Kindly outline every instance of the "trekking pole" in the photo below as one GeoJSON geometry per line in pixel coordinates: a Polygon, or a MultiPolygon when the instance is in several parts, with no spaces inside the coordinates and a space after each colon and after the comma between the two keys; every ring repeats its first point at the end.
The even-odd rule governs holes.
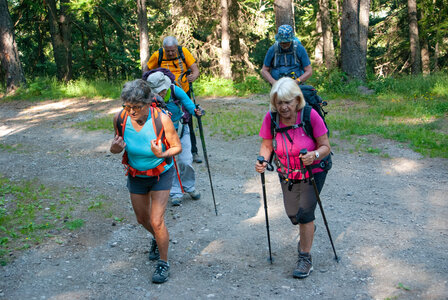
{"type": "MultiPolygon", "coordinates": [[[[265,174],[264,172],[259,175],[261,175],[261,179],[263,195],[264,206],[265,214],[266,225],[268,242],[269,254],[269,260],[272,265],[273,261],[271,250],[270,235],[269,224],[268,213],[267,204],[267,200],[265,184],[265,174]]],[[[273,171],[273,166],[267,161],[265,159],[263,156],[258,156],[257,159],[260,164],[263,164],[263,162],[267,162],[267,169],[270,171],[273,171]]]]}
{"type": "MultiPolygon", "coordinates": [[[[311,182],[314,188],[315,193],[322,215],[323,219],[331,244],[335,256],[334,259],[339,263],[339,259],[337,255],[329,228],[323,208],[320,197],[319,193],[312,170],[310,165],[309,165],[307,166],[306,167],[306,171],[307,169],[309,175],[309,179],[311,182]]],[[[299,153],[304,155],[307,154],[307,149],[301,149],[299,153]]],[[[302,160],[300,160],[302,164],[303,164],[302,160]]]]}
{"type": "MultiPolygon", "coordinates": [[[[199,128],[200,136],[203,152],[204,158],[206,163],[206,167],[207,167],[210,184],[212,195],[214,206],[216,216],[218,215],[217,210],[212,180],[209,164],[204,135],[202,124],[201,116],[197,116],[197,119],[199,128]]],[[[200,108],[200,106],[196,103],[192,84],[193,83],[189,82],[189,86],[191,93],[192,98],[196,108],[200,108]]]]}

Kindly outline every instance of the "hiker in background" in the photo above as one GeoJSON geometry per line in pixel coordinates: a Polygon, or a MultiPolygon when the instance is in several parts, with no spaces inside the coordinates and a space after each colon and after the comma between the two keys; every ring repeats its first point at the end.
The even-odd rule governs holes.
{"type": "MultiPolygon", "coordinates": [[[[195,188],[195,171],[193,167],[193,157],[191,150],[190,130],[186,123],[183,122],[181,105],[192,115],[201,116],[201,110],[195,107],[194,103],[183,90],[174,84],[167,74],[171,75],[168,70],[160,68],[154,70],[161,70],[151,74],[152,70],[148,72],[147,80],[153,92],[161,96],[166,104],[166,108],[172,114],[171,119],[180,138],[183,151],[176,157],[180,179],[182,183],[182,188],[177,176],[173,176],[173,184],[170,192],[171,204],[178,207],[182,202],[183,198],[183,190],[194,200],[199,200],[201,195],[195,188]]],[[[146,72],[143,77],[145,77],[146,72]]]]}
{"type": "Polygon", "coordinates": [[[312,66],[308,55],[305,49],[300,42],[296,36],[295,38],[293,28],[289,25],[282,25],[278,27],[278,32],[275,37],[276,42],[269,48],[265,57],[261,72],[262,76],[272,85],[278,80],[283,77],[290,77],[298,81],[299,84],[305,82],[312,74],[312,66]]]}
{"type": "Polygon", "coordinates": [[[154,96],[152,93],[148,83],[143,80],[140,79],[125,83],[121,95],[123,103],[123,110],[114,116],[114,127],[116,134],[110,148],[111,153],[117,154],[125,150],[124,159],[127,158],[128,179],[127,184],[132,204],[138,223],[153,235],[149,256],[149,260],[158,260],[157,266],[152,278],[153,283],[163,283],[168,279],[169,273],[168,253],[169,239],[169,234],[165,224],[164,216],[174,175],[173,161],[172,157],[182,151],[181,144],[170,117],[157,108],[150,106],[154,96]],[[157,140],[159,136],[159,130],[165,134],[166,142],[163,137],[157,140]]]}
{"type": "MultiPolygon", "coordinates": [[[[172,36],[166,36],[163,41],[163,48],[160,49],[152,54],[147,64],[149,71],[161,67],[170,70],[175,76],[176,85],[180,86],[191,98],[189,84],[195,81],[199,76],[199,70],[198,65],[189,50],[184,47],[178,45],[178,42],[176,38],[172,36]],[[192,72],[188,75],[187,75],[189,68],[192,72]]],[[[187,113],[188,125],[190,130],[191,150],[193,157],[193,161],[197,163],[203,163],[198,153],[197,145],[191,115],[187,113]]]]}
{"type": "MultiPolygon", "coordinates": [[[[284,77],[274,83],[270,93],[271,110],[264,118],[259,135],[262,139],[260,154],[267,162],[275,152],[275,160],[283,194],[284,205],[286,213],[294,225],[299,224],[300,240],[298,244],[298,259],[296,267],[292,275],[297,278],[305,278],[313,271],[312,260],[310,252],[313,244],[315,211],[317,200],[313,187],[306,179],[310,176],[304,172],[304,166],[301,166],[301,160],[306,167],[310,164],[320,193],[326,178],[327,172],[320,168],[320,159],[330,154],[330,146],[327,134],[327,128],[323,120],[313,108],[310,114],[310,120],[312,127],[312,133],[314,138],[307,136],[301,125],[301,112],[305,105],[305,100],[300,88],[292,78],[284,77]],[[276,122],[279,128],[285,130],[274,133],[272,122],[276,122]],[[307,149],[308,153],[304,155],[300,154],[300,149],[307,149]],[[276,119],[271,119],[274,114],[276,119]]],[[[257,172],[261,173],[265,171],[267,163],[260,164],[257,160],[255,167],[257,172]]]]}

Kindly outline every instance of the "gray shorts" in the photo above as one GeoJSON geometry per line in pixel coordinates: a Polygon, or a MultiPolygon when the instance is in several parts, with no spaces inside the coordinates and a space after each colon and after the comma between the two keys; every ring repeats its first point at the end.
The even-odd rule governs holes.
{"type": "MultiPolygon", "coordinates": [[[[294,225],[301,224],[305,224],[314,221],[315,217],[315,210],[317,203],[317,198],[315,194],[314,188],[310,181],[304,182],[303,181],[293,184],[290,192],[287,184],[280,179],[283,195],[284,205],[286,213],[294,225]]],[[[324,171],[323,172],[315,173],[314,176],[319,193],[322,189],[328,172],[324,171]]]]}
{"type": "Polygon", "coordinates": [[[175,172],[174,166],[158,176],[148,177],[133,177],[129,175],[127,182],[127,187],[130,193],[137,194],[146,194],[152,191],[170,190],[172,186],[173,176],[175,172]]]}

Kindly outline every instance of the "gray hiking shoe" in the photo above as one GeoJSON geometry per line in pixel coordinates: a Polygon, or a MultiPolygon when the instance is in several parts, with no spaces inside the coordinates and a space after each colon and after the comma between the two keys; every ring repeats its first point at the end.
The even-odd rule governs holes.
{"type": "Polygon", "coordinates": [[[190,196],[192,200],[199,200],[201,196],[201,194],[195,190],[191,192],[188,192],[188,193],[190,196]]]}
{"type": "Polygon", "coordinates": [[[153,238],[151,242],[151,244],[149,254],[149,260],[153,261],[156,260],[160,259],[160,255],[158,247],[155,239],[153,238]]]}
{"type": "Polygon", "coordinates": [[[296,268],[293,272],[293,277],[296,278],[300,278],[300,279],[308,277],[309,275],[313,270],[312,262],[312,258],[310,254],[306,253],[300,252],[298,256],[297,266],[296,268]]]}
{"type": "Polygon", "coordinates": [[[153,275],[152,280],[153,283],[163,283],[167,281],[169,276],[169,267],[170,269],[169,263],[162,260],[159,260],[153,275]]]}
{"type": "Polygon", "coordinates": [[[174,206],[180,206],[182,202],[183,198],[184,197],[175,197],[171,198],[170,196],[171,201],[171,205],[174,206]]]}
{"type": "Polygon", "coordinates": [[[198,154],[199,153],[194,153],[193,156],[193,161],[196,163],[202,163],[202,160],[198,154]]]}

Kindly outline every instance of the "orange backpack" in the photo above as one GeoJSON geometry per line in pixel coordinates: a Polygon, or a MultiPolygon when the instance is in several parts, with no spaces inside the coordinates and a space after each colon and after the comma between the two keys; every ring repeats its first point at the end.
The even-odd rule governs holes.
{"type": "MultiPolygon", "coordinates": [[[[167,158],[160,164],[156,167],[145,171],[141,171],[136,169],[129,165],[128,160],[128,156],[126,151],[124,151],[122,163],[127,171],[125,176],[130,175],[134,177],[137,175],[155,176],[159,176],[165,170],[165,166],[172,162],[172,157],[167,158]]],[[[170,147],[168,142],[166,139],[164,130],[161,118],[161,114],[165,112],[161,108],[157,107],[155,102],[153,102],[150,107],[151,116],[152,122],[156,136],[156,141],[161,140],[167,150],[170,147]]],[[[117,128],[116,134],[119,136],[124,137],[124,133],[128,116],[128,112],[123,109],[119,114],[116,122],[117,128]]]]}

